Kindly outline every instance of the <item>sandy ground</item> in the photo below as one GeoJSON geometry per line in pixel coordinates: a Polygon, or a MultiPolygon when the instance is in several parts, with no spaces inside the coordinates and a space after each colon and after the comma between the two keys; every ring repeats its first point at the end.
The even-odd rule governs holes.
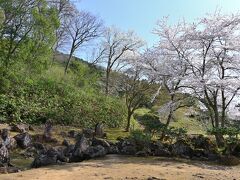
{"type": "Polygon", "coordinates": [[[33,169],[13,174],[8,174],[0,175],[0,180],[47,180],[91,180],[134,179],[138,180],[147,179],[186,180],[198,179],[231,180],[236,179],[236,180],[240,179],[240,166],[232,167],[226,167],[217,165],[213,165],[207,164],[203,162],[180,160],[174,160],[163,158],[137,158],[122,156],[110,155],[105,158],[87,161],[79,163],[73,163],[60,166],[50,166],[45,168],[33,169]]]}

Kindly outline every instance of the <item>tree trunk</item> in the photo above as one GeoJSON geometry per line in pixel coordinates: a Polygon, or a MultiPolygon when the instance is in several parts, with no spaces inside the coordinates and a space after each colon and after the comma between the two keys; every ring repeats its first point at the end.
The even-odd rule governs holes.
{"type": "Polygon", "coordinates": [[[68,68],[73,54],[73,52],[71,51],[67,61],[67,63],[65,67],[64,73],[66,76],[68,68]]]}
{"type": "MultiPolygon", "coordinates": [[[[216,142],[218,147],[224,147],[225,143],[223,135],[219,133],[217,133],[215,134],[216,142]]],[[[214,117],[215,115],[214,121],[215,119],[215,127],[218,128],[220,127],[219,120],[219,113],[217,107],[214,109],[214,115],[215,113],[214,117]]]]}
{"type": "Polygon", "coordinates": [[[131,111],[128,111],[127,121],[127,125],[125,130],[127,131],[125,132],[129,132],[130,128],[131,119],[132,113],[131,111]]]}
{"type": "Polygon", "coordinates": [[[106,74],[106,79],[105,90],[105,94],[108,95],[109,93],[109,83],[110,75],[110,71],[111,70],[107,69],[106,74]]]}
{"type": "Polygon", "coordinates": [[[173,116],[173,112],[172,107],[170,107],[170,111],[167,119],[166,126],[167,127],[168,127],[171,121],[173,116]]]}
{"type": "MultiPolygon", "coordinates": [[[[165,123],[166,127],[165,127],[166,129],[169,125],[171,121],[173,116],[173,111],[174,113],[173,109],[173,105],[172,107],[174,99],[175,96],[173,95],[171,95],[171,99],[172,103],[170,106],[169,113],[168,115],[166,125],[165,123]]],[[[165,136],[165,131],[164,129],[161,135],[160,140],[163,140],[165,136]]]]}
{"type": "Polygon", "coordinates": [[[224,138],[222,134],[217,133],[215,136],[217,145],[219,147],[224,147],[225,145],[225,143],[224,138]]]}

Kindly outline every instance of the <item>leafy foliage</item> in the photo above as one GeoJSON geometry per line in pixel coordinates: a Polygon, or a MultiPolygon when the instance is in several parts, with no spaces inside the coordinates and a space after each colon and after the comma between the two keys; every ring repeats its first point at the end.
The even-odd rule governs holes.
{"type": "Polygon", "coordinates": [[[146,133],[143,131],[139,129],[137,130],[131,131],[130,134],[130,139],[134,140],[134,141],[136,144],[144,147],[146,145],[151,141],[151,135],[147,133],[146,133]]]}

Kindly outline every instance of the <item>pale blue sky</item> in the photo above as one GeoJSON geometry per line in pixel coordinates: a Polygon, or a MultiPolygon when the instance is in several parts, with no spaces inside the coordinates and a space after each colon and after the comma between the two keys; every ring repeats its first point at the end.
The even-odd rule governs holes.
{"type": "Polygon", "coordinates": [[[80,9],[89,11],[96,15],[100,16],[104,20],[105,25],[109,26],[113,25],[120,28],[124,30],[128,30],[129,29],[133,30],[141,37],[151,46],[157,40],[155,35],[151,34],[152,29],[155,27],[156,21],[164,16],[169,16],[171,22],[173,23],[184,17],[188,21],[192,21],[197,18],[204,16],[204,14],[211,12],[215,12],[216,8],[221,8],[224,13],[236,12],[240,10],[240,0],[81,0],[81,3],[78,4],[78,8],[80,9]]]}

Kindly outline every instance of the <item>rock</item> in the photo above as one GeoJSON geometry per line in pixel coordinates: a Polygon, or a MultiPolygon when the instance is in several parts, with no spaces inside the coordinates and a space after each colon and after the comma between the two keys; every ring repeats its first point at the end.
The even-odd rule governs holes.
{"type": "Polygon", "coordinates": [[[104,147],[100,145],[96,145],[98,146],[92,146],[88,147],[86,151],[83,152],[83,157],[84,155],[85,159],[95,158],[97,157],[101,157],[105,156],[107,152],[106,151],[104,147]]]}
{"type": "Polygon", "coordinates": [[[89,146],[91,146],[92,143],[90,139],[85,137],[84,134],[82,137],[78,139],[75,145],[74,149],[76,150],[80,150],[82,152],[86,150],[89,146]]]}
{"type": "Polygon", "coordinates": [[[206,159],[207,157],[207,155],[203,149],[194,149],[193,152],[193,156],[201,159],[206,159]]]}
{"type": "Polygon", "coordinates": [[[32,168],[36,168],[49,165],[53,165],[57,163],[57,154],[58,154],[56,150],[52,149],[49,150],[45,153],[47,154],[41,154],[35,158],[32,164],[31,165],[32,168]]]}
{"type": "Polygon", "coordinates": [[[35,131],[34,127],[31,125],[29,125],[29,130],[31,131],[35,131]]]}
{"type": "Polygon", "coordinates": [[[92,143],[93,147],[94,146],[100,145],[107,149],[111,147],[110,146],[109,142],[105,141],[107,140],[97,138],[93,138],[92,143]]]}
{"type": "Polygon", "coordinates": [[[103,126],[103,124],[101,123],[97,123],[95,127],[95,136],[98,137],[102,138],[106,136],[106,133],[104,133],[103,126]]]}
{"type": "Polygon", "coordinates": [[[71,154],[70,161],[71,162],[80,162],[84,160],[85,158],[83,153],[91,146],[91,142],[90,139],[86,138],[83,134],[77,141],[71,154]]]}
{"type": "Polygon", "coordinates": [[[117,144],[112,142],[108,142],[110,146],[107,150],[108,150],[107,154],[119,154],[120,153],[118,147],[118,145],[117,144]]]}
{"type": "Polygon", "coordinates": [[[9,130],[5,128],[6,129],[2,129],[0,132],[1,132],[1,137],[3,140],[4,142],[9,136],[9,130]]]}
{"type": "Polygon", "coordinates": [[[147,180],[167,180],[163,178],[153,177],[148,177],[147,180]]]}
{"type": "Polygon", "coordinates": [[[15,136],[14,137],[15,141],[16,140],[18,146],[22,148],[26,148],[30,146],[32,141],[32,140],[31,136],[27,133],[23,133],[19,134],[15,136]]]}
{"type": "Polygon", "coordinates": [[[137,155],[135,156],[144,157],[148,156],[148,153],[145,151],[139,151],[135,154],[137,155]]]}
{"type": "Polygon", "coordinates": [[[52,137],[53,124],[49,121],[48,120],[45,124],[44,132],[44,136],[47,137],[52,137]]]}
{"type": "Polygon", "coordinates": [[[152,154],[152,155],[157,156],[167,157],[171,156],[171,153],[169,149],[169,145],[163,143],[159,141],[155,142],[150,143],[149,148],[150,146],[150,150],[152,154]]]}
{"type": "Polygon", "coordinates": [[[56,164],[60,161],[61,162],[66,162],[69,160],[64,156],[63,152],[63,149],[59,149],[51,148],[45,153],[41,154],[36,157],[31,165],[32,168],[36,168],[44,166],[52,165],[56,164]]]}
{"type": "Polygon", "coordinates": [[[38,150],[46,150],[45,146],[41,143],[37,142],[34,142],[33,145],[33,147],[37,149],[38,150]]]}
{"type": "Polygon", "coordinates": [[[32,157],[36,157],[37,155],[44,154],[47,152],[46,148],[43,144],[36,142],[32,144],[32,146],[27,148],[27,149],[21,154],[27,158],[32,157]]]}
{"type": "Polygon", "coordinates": [[[3,145],[1,145],[0,152],[0,163],[3,164],[8,165],[10,161],[9,153],[7,148],[3,145]]]}
{"type": "Polygon", "coordinates": [[[3,129],[2,128],[1,133],[2,144],[8,148],[6,149],[12,149],[16,148],[17,144],[15,139],[10,137],[9,134],[9,130],[7,129],[3,129]]]}
{"type": "Polygon", "coordinates": [[[172,154],[177,156],[184,157],[190,157],[190,159],[193,155],[193,150],[189,144],[184,140],[182,139],[180,139],[172,145],[172,154]]]}
{"type": "Polygon", "coordinates": [[[60,162],[69,162],[69,158],[67,156],[66,157],[64,152],[65,148],[63,147],[58,147],[56,148],[57,152],[57,161],[60,162]]]}
{"type": "Polygon", "coordinates": [[[215,153],[209,153],[208,151],[207,158],[209,161],[216,161],[220,159],[220,155],[215,153]]]}
{"type": "Polygon", "coordinates": [[[8,137],[8,139],[7,137],[3,143],[7,148],[8,149],[12,150],[16,148],[17,147],[17,143],[15,139],[11,137],[8,137]]]}
{"type": "Polygon", "coordinates": [[[203,149],[209,151],[213,151],[217,150],[217,146],[213,141],[212,142],[210,138],[206,137],[202,136],[204,135],[200,135],[194,136],[194,134],[191,138],[190,136],[190,142],[196,150],[197,149],[203,149]]]}
{"type": "Polygon", "coordinates": [[[70,130],[68,133],[68,137],[72,138],[76,138],[78,134],[78,132],[74,130],[70,130]]]}
{"type": "Polygon", "coordinates": [[[24,133],[28,131],[29,131],[29,125],[23,124],[15,124],[11,126],[11,131],[22,133],[24,133]]]}
{"type": "Polygon", "coordinates": [[[136,144],[132,141],[128,139],[121,139],[117,144],[118,148],[120,152],[120,154],[129,155],[135,155],[137,151],[137,149],[136,144]]]}
{"type": "Polygon", "coordinates": [[[95,136],[95,132],[91,129],[84,129],[83,128],[82,133],[86,138],[93,138],[95,136]]]}
{"type": "Polygon", "coordinates": [[[68,141],[65,139],[64,139],[62,143],[62,145],[68,147],[70,145],[68,141]]]}
{"type": "Polygon", "coordinates": [[[7,167],[6,170],[7,168],[7,173],[14,173],[21,172],[21,170],[19,168],[15,167],[7,167]]]}
{"type": "Polygon", "coordinates": [[[72,157],[72,153],[73,155],[75,145],[70,145],[68,146],[63,150],[64,156],[68,157],[72,157]]]}
{"type": "Polygon", "coordinates": [[[28,147],[24,152],[20,153],[22,155],[26,158],[33,158],[37,155],[39,154],[36,148],[32,147],[28,147]]]}
{"type": "Polygon", "coordinates": [[[15,167],[11,167],[3,166],[5,167],[0,167],[0,174],[7,174],[12,173],[16,173],[21,171],[19,168],[15,167]]]}
{"type": "Polygon", "coordinates": [[[156,149],[154,152],[154,156],[159,156],[166,157],[170,157],[171,156],[171,152],[167,149],[156,149]]]}
{"type": "Polygon", "coordinates": [[[85,134],[81,136],[76,143],[73,149],[71,148],[73,147],[68,147],[68,148],[64,150],[65,155],[70,155],[70,157],[69,161],[72,162],[80,162],[86,159],[105,156],[107,153],[107,147],[110,147],[110,145],[104,141],[97,139],[94,140],[94,145],[91,140],[91,139],[85,137],[85,134]],[[104,145],[105,147],[101,146],[104,145]],[[103,145],[100,145],[101,144],[103,145]]]}
{"type": "Polygon", "coordinates": [[[120,153],[121,151],[121,154],[128,155],[135,155],[137,151],[135,146],[125,146],[121,149],[120,153]]]}
{"type": "Polygon", "coordinates": [[[108,149],[107,153],[110,154],[119,154],[119,150],[117,146],[115,145],[111,145],[108,149]]]}

